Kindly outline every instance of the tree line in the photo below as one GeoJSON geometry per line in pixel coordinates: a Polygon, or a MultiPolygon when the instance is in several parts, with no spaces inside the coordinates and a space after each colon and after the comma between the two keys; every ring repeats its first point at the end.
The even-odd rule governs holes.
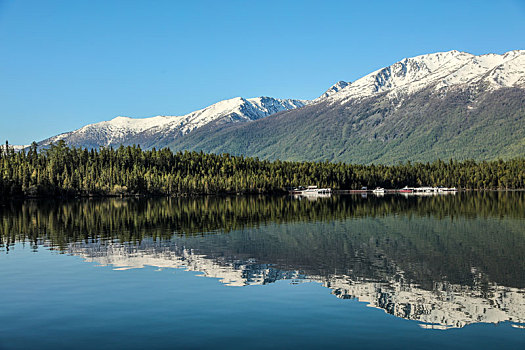
{"type": "Polygon", "coordinates": [[[39,152],[35,142],[26,150],[16,151],[6,142],[6,146],[0,146],[0,195],[4,198],[20,196],[96,196],[119,195],[166,195],[171,196],[209,194],[244,193],[268,193],[283,192],[290,188],[302,185],[314,185],[340,190],[381,187],[398,188],[405,186],[436,186],[457,187],[463,189],[525,189],[525,158],[477,162],[472,160],[460,161],[453,160],[445,161],[440,160],[429,163],[403,163],[396,165],[369,165],[323,162],[307,162],[271,161],[226,154],[211,154],[200,152],[173,152],[167,148],[161,149],[142,150],[139,146],[121,146],[117,149],[109,148],[92,149],[68,147],[62,140],[39,152]]]}

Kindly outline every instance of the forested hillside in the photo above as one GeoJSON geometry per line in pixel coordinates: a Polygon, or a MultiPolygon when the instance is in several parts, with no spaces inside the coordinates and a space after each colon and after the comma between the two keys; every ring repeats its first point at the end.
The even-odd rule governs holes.
{"type": "Polygon", "coordinates": [[[3,198],[18,196],[78,196],[101,195],[179,195],[237,193],[263,193],[282,192],[288,188],[303,185],[315,185],[337,189],[358,189],[363,186],[374,187],[398,188],[407,185],[453,186],[465,189],[508,189],[525,188],[525,158],[518,158],[506,161],[479,162],[469,161],[436,161],[432,163],[405,163],[392,166],[378,165],[360,165],[324,162],[296,162],[270,161],[225,154],[220,155],[192,152],[173,152],[167,149],[145,151],[135,146],[96,149],[68,148],[63,141],[39,153],[35,143],[26,151],[16,152],[7,145],[0,147],[0,193],[3,198]]]}
{"type": "Polygon", "coordinates": [[[441,95],[432,87],[402,98],[391,97],[384,93],[361,99],[342,102],[323,101],[298,109],[279,113],[257,121],[229,126],[207,126],[173,141],[170,147],[174,150],[190,150],[250,156],[273,160],[277,159],[297,161],[326,161],[369,164],[375,163],[392,164],[409,161],[424,162],[451,158],[460,160],[473,159],[477,161],[525,157],[525,89],[515,88],[504,88],[494,91],[488,90],[481,85],[451,89],[441,95]]]}

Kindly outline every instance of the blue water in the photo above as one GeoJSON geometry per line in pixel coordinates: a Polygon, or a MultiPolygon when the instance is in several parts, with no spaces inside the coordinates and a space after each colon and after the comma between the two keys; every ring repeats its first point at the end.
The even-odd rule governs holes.
{"type": "MultiPolygon", "coordinates": [[[[387,349],[525,349],[525,330],[516,327],[522,324],[511,321],[493,323],[472,321],[467,324],[443,330],[421,328],[422,321],[392,315],[379,306],[372,307],[356,298],[337,298],[321,280],[341,275],[342,266],[348,261],[334,262],[333,252],[340,256],[340,244],[360,246],[355,250],[360,252],[368,238],[358,243],[337,239],[347,231],[373,230],[378,220],[385,228],[407,217],[397,214],[378,218],[351,218],[333,221],[269,222],[209,235],[175,236],[164,240],[145,238],[134,243],[119,240],[70,242],[72,248],[57,248],[48,240],[32,243],[18,241],[0,249],[0,349],[57,349],[61,348],[132,349],[188,348],[267,349],[282,348],[387,349]],[[183,255],[178,249],[191,247],[196,265],[177,268],[167,267],[169,255],[174,259],[183,255]],[[301,234],[310,237],[310,242],[319,242],[319,246],[309,243],[313,257],[298,259],[301,250],[294,250],[297,242],[290,244],[301,234]],[[127,270],[122,262],[138,256],[157,257],[157,266],[133,266],[127,270]],[[266,276],[266,282],[233,286],[250,273],[266,276]],[[329,232],[335,236],[334,246],[316,234],[327,236],[329,232]],[[207,264],[213,264],[221,277],[213,277],[207,264]],[[283,240],[278,246],[271,245],[276,236],[283,240]],[[231,280],[224,280],[237,271],[242,272],[231,280]],[[282,256],[283,245],[287,247],[287,256],[282,256]],[[294,266],[300,271],[298,275],[291,272],[294,266]],[[325,275],[317,270],[333,270],[325,275]],[[190,271],[200,268],[206,272],[190,271]],[[114,263],[108,263],[110,255],[114,263]]],[[[464,222],[421,217],[409,223],[417,231],[428,220],[438,233],[457,225],[464,230],[464,222]]],[[[495,223],[516,229],[518,238],[523,227],[523,220],[495,223]]],[[[364,252],[352,270],[368,261],[364,252]]],[[[524,292],[518,285],[508,287],[519,294],[524,292]]],[[[487,218],[481,221],[488,227],[495,219],[487,218]]],[[[388,241],[397,244],[393,235],[388,241]]],[[[405,290],[413,291],[407,282],[405,290]]],[[[385,266],[375,266],[382,271],[385,266]]]]}

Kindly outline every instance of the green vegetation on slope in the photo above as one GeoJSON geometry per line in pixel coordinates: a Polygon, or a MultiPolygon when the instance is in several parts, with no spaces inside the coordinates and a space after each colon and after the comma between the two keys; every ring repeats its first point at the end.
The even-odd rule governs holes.
{"type": "Polygon", "coordinates": [[[409,161],[424,162],[450,158],[459,160],[472,159],[479,161],[523,157],[525,153],[525,89],[507,88],[489,92],[480,86],[450,90],[441,95],[433,89],[428,89],[403,99],[392,99],[383,94],[362,100],[353,100],[343,103],[319,103],[295,110],[283,112],[254,122],[222,127],[216,125],[204,127],[175,140],[170,146],[174,150],[191,150],[218,153],[224,152],[267,159],[276,159],[296,161],[325,161],[369,164],[373,163],[392,164],[409,161]]]}

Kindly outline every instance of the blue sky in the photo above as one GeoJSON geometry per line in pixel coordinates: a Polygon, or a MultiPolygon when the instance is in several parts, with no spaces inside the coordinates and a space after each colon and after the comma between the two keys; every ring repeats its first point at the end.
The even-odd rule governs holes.
{"type": "Polygon", "coordinates": [[[82,0],[47,1],[0,0],[0,140],[8,139],[11,144],[26,144],[91,123],[111,119],[116,116],[145,117],[157,115],[182,115],[227,98],[264,96],[311,99],[316,97],[338,80],[352,81],[372,71],[409,56],[455,49],[476,54],[501,53],[515,49],[525,49],[525,0],[473,1],[236,1],[136,1],[82,0]]]}

